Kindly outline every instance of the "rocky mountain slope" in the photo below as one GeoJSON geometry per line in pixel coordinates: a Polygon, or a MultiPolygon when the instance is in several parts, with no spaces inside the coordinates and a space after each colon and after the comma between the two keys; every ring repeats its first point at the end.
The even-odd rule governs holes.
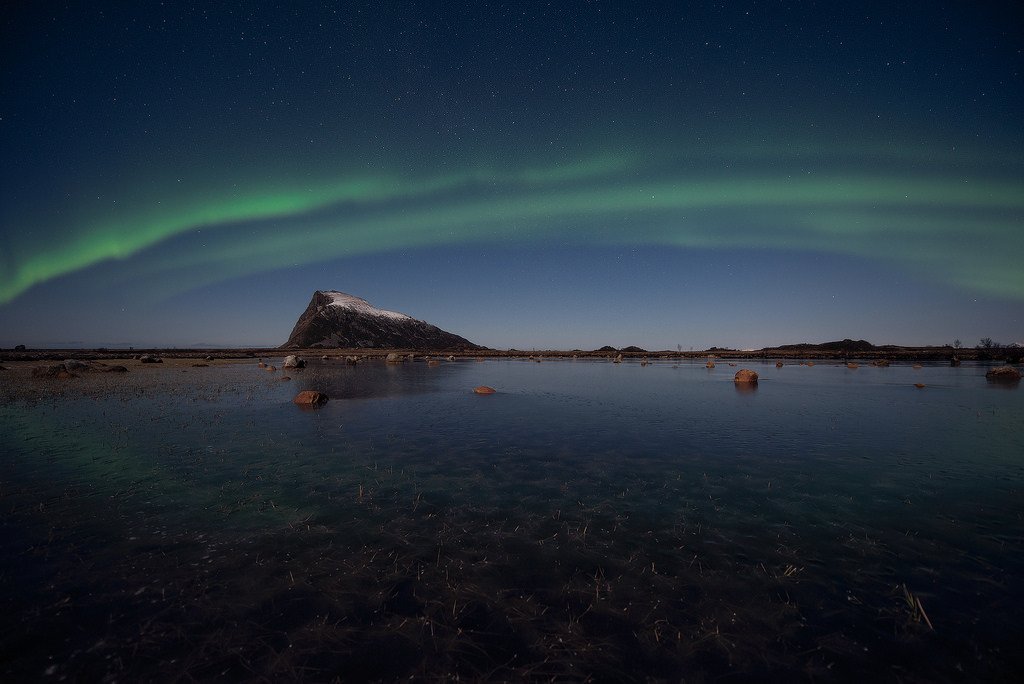
{"type": "Polygon", "coordinates": [[[283,348],[384,348],[430,350],[453,350],[481,348],[462,337],[446,331],[428,323],[397,312],[376,308],[362,298],[336,291],[316,291],[309,305],[300,317],[283,348]]]}

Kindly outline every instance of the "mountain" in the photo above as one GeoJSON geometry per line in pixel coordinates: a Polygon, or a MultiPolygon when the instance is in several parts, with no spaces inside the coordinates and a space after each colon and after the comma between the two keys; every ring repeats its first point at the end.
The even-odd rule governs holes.
{"type": "Polygon", "coordinates": [[[775,349],[784,350],[795,350],[808,349],[822,351],[868,352],[876,349],[876,346],[864,340],[852,340],[847,338],[842,340],[816,344],[808,343],[792,344],[775,347],[775,349]]]}
{"type": "Polygon", "coordinates": [[[464,338],[401,313],[376,308],[362,298],[336,291],[315,291],[309,305],[299,318],[283,348],[309,348],[318,347],[341,348],[375,348],[431,350],[482,349],[464,338]]]}

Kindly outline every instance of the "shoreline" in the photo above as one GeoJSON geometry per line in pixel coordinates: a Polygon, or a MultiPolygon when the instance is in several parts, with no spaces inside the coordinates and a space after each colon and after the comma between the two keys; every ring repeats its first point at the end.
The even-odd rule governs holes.
{"type": "Polygon", "coordinates": [[[737,360],[864,360],[949,361],[956,358],[962,361],[991,361],[1019,362],[1021,349],[1003,349],[989,350],[972,348],[934,347],[908,347],[886,346],[869,350],[849,349],[823,349],[810,346],[795,348],[767,348],[756,350],[709,349],[696,351],[592,350],[509,350],[486,349],[464,350],[457,349],[427,350],[412,348],[248,348],[210,349],[198,348],[80,349],[51,348],[16,350],[0,350],[0,363],[76,360],[110,360],[131,361],[142,355],[154,355],[166,359],[209,360],[237,360],[282,357],[293,354],[309,359],[318,359],[325,356],[333,360],[355,355],[361,360],[383,359],[389,354],[413,355],[419,359],[430,357],[480,358],[487,359],[512,358],[550,358],[613,359],[620,354],[623,359],[665,359],[682,360],[714,358],[737,360]]]}

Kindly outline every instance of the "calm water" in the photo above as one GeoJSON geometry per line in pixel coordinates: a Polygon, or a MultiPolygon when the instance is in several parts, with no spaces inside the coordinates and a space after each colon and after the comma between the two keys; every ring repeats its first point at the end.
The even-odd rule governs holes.
{"type": "Polygon", "coordinates": [[[13,680],[366,680],[406,678],[661,680],[797,680],[1010,681],[1022,669],[1024,575],[1024,389],[987,384],[982,367],[891,368],[746,364],[707,371],[702,364],[504,361],[343,366],[336,361],[293,372],[289,384],[249,364],[195,369],[177,389],[127,389],[102,396],[0,404],[0,599],[0,677],[13,680]],[[320,410],[303,412],[290,401],[305,388],[323,390],[333,399],[320,410]],[[739,392],[730,377],[742,365],[762,374],[755,392],[739,392]],[[470,392],[481,383],[499,389],[492,397],[470,392]]]}

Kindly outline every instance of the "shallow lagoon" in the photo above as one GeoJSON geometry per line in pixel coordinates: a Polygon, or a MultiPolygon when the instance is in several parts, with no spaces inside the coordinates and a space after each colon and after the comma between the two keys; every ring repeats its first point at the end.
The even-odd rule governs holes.
{"type": "Polygon", "coordinates": [[[1024,665],[1018,607],[1024,604],[1024,391],[986,382],[982,366],[941,367],[741,364],[762,374],[756,391],[737,391],[728,364],[705,370],[702,362],[502,361],[344,365],[334,359],[291,373],[291,383],[244,363],[197,369],[162,387],[137,386],[0,405],[2,545],[0,672],[5,678],[358,680],[420,677],[714,680],[719,677],[848,680],[871,676],[912,681],[1008,679],[1024,665]],[[289,401],[301,389],[324,390],[333,400],[317,411],[302,411],[289,401]],[[480,383],[497,387],[495,396],[473,395],[480,383]]]}

